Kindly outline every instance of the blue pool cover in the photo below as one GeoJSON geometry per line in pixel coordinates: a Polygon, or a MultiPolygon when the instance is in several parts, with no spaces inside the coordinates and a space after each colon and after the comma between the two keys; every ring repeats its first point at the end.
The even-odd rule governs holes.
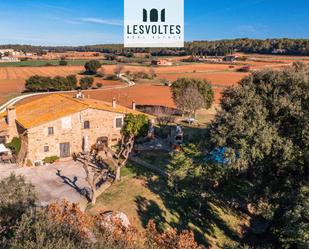
{"type": "Polygon", "coordinates": [[[220,147],[215,149],[209,153],[207,155],[204,160],[207,162],[214,162],[216,163],[225,165],[230,163],[230,161],[229,159],[225,157],[225,153],[227,149],[226,147],[220,147]]]}

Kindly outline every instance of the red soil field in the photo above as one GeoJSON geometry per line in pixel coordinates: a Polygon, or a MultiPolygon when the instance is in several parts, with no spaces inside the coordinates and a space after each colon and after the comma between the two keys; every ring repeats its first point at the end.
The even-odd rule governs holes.
{"type": "MultiPolygon", "coordinates": [[[[171,107],[175,107],[172,97],[172,95],[169,87],[165,86],[145,85],[138,85],[129,88],[121,89],[108,90],[88,91],[84,91],[84,93],[87,97],[105,101],[112,101],[113,98],[116,98],[117,102],[122,105],[129,107],[132,105],[132,101],[135,101],[137,105],[161,105],[171,107]]],[[[217,105],[220,101],[222,89],[218,88],[214,88],[215,96],[215,102],[217,105]]],[[[74,95],[70,94],[72,96],[74,95]]]]}
{"type": "MultiPolygon", "coordinates": [[[[137,105],[161,105],[175,108],[175,106],[172,99],[172,95],[169,87],[165,86],[145,85],[138,85],[128,88],[120,89],[98,90],[93,90],[83,91],[86,98],[91,98],[111,102],[113,98],[116,98],[118,104],[125,106],[130,107],[132,106],[132,102],[135,101],[137,105]]],[[[215,104],[219,104],[219,103],[223,89],[218,88],[214,88],[215,96],[215,104]]],[[[42,96],[36,96],[25,99],[17,104],[21,104],[26,103],[35,99],[42,98],[42,96]]],[[[67,93],[67,95],[74,96],[74,93],[67,93]]]]}
{"type": "Polygon", "coordinates": [[[248,75],[250,74],[248,73],[228,72],[224,72],[220,73],[201,73],[173,74],[158,74],[159,79],[166,79],[172,81],[176,80],[183,77],[188,78],[206,79],[211,81],[212,84],[216,86],[223,86],[221,87],[231,86],[236,84],[242,79],[248,75]]]}
{"type": "MultiPolygon", "coordinates": [[[[210,64],[194,63],[186,65],[174,66],[153,67],[158,77],[153,81],[130,88],[113,90],[102,90],[85,92],[91,96],[89,97],[110,101],[114,96],[118,99],[122,105],[130,106],[133,99],[139,104],[150,104],[174,106],[171,96],[169,88],[162,86],[155,86],[163,79],[167,79],[173,81],[181,77],[197,78],[210,80],[214,87],[216,98],[216,104],[220,99],[220,94],[225,87],[237,84],[240,80],[249,73],[244,73],[236,72],[237,69],[246,64],[250,65],[252,70],[257,70],[265,68],[280,68],[290,64],[295,61],[300,61],[309,62],[309,57],[270,56],[264,55],[246,55],[250,61],[238,62],[242,65],[210,64]]],[[[59,75],[64,76],[71,74],[77,74],[83,70],[83,66],[68,66],[64,67],[54,66],[49,67],[6,67],[0,68],[0,102],[3,102],[12,96],[20,94],[24,87],[25,80],[32,75],[39,74],[37,75],[55,76],[59,75]]],[[[151,68],[143,66],[124,65],[123,72],[129,71],[134,72],[138,72],[143,71],[148,73],[151,68]]],[[[100,82],[107,86],[117,86],[123,83],[115,81],[105,81],[99,78],[95,78],[96,82],[100,82]]],[[[107,74],[114,74],[115,65],[103,65],[102,70],[107,74]]]]}
{"type": "MultiPolygon", "coordinates": [[[[36,75],[55,77],[56,76],[66,76],[72,74],[78,74],[83,70],[83,66],[68,66],[64,67],[54,66],[48,67],[0,67],[0,103],[4,102],[10,98],[21,93],[24,89],[25,80],[31,76],[36,75]]],[[[99,78],[95,78],[95,83],[99,82],[106,86],[115,86],[122,85],[122,83],[118,81],[113,81],[103,80],[99,78]]],[[[76,77],[80,78],[84,76],[78,75],[76,77]]]]}

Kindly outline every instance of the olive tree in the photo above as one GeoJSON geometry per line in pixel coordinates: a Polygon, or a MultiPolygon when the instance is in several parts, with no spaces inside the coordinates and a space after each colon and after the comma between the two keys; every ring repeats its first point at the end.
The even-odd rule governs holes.
{"type": "Polygon", "coordinates": [[[91,60],[87,62],[86,62],[84,66],[86,71],[86,73],[92,74],[96,74],[98,70],[101,66],[101,63],[99,61],[95,60],[91,60]]]}

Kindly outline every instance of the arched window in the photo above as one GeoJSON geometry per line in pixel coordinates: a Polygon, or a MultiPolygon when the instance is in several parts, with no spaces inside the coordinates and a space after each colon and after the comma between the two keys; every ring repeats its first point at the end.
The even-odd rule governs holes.
{"type": "Polygon", "coordinates": [[[161,22],[165,22],[165,9],[162,9],[161,14],[161,22]]]}
{"type": "Polygon", "coordinates": [[[148,17],[147,13],[148,14],[146,9],[143,9],[143,22],[147,22],[147,18],[148,20],[147,16],[148,17]]]}
{"type": "Polygon", "coordinates": [[[156,9],[152,9],[150,12],[150,22],[158,22],[158,18],[159,20],[158,15],[158,10],[156,9]]]}

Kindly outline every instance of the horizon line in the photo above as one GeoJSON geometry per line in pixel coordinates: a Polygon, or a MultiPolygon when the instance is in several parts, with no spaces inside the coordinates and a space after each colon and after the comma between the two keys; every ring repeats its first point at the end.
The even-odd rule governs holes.
{"type": "MultiPolygon", "coordinates": [[[[0,46],[23,46],[42,47],[78,47],[93,46],[112,45],[124,45],[123,41],[120,43],[112,42],[110,43],[100,43],[94,44],[74,45],[35,45],[28,43],[0,43],[0,46]]],[[[205,39],[206,40],[201,39],[197,40],[189,40],[185,41],[185,43],[200,42],[214,42],[218,41],[235,40],[259,40],[263,41],[270,40],[285,40],[283,39],[292,40],[309,40],[309,38],[290,38],[286,37],[266,38],[252,38],[244,37],[241,37],[237,38],[231,38],[213,39],[209,40],[205,39]]]]}

